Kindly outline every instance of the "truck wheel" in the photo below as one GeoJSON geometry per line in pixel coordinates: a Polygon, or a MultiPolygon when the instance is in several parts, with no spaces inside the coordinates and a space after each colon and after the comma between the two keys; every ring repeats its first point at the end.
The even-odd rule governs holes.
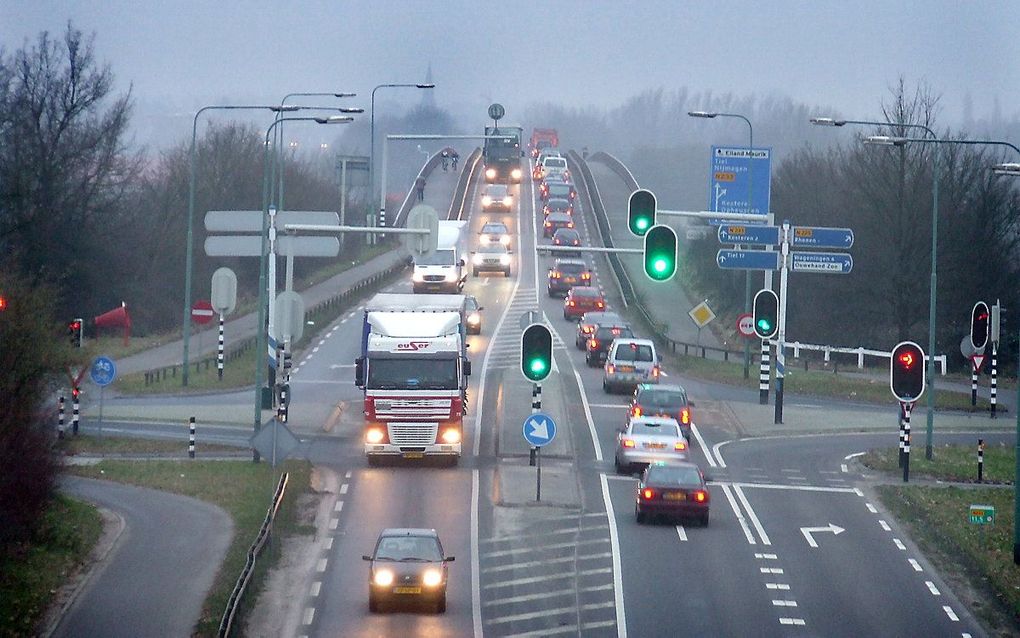
{"type": "Polygon", "coordinates": [[[511,275],[511,271],[508,269],[504,271],[504,273],[505,277],[509,278],[511,275]]]}
{"type": "Polygon", "coordinates": [[[378,467],[380,463],[380,459],[377,457],[370,454],[367,458],[367,462],[370,467],[378,467]]]}

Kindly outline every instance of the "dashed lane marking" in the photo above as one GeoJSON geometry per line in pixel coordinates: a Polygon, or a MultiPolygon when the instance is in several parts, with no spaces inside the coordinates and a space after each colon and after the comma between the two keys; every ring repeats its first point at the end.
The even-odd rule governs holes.
{"type": "Polygon", "coordinates": [[[678,534],[679,540],[684,542],[688,541],[688,538],[685,529],[682,525],[677,525],[676,530],[678,534]]]}
{"type": "Polygon", "coordinates": [[[912,559],[908,559],[908,563],[913,567],[916,572],[921,572],[924,570],[923,569],[920,565],[916,559],[910,558],[912,559]]]}
{"type": "Polygon", "coordinates": [[[872,504],[870,503],[866,503],[866,508],[872,513],[877,513],[878,511],[876,507],[872,504]]]}
{"type": "Polygon", "coordinates": [[[304,610],[303,622],[304,625],[311,625],[314,619],[315,609],[311,607],[309,607],[304,610]]]}
{"type": "Polygon", "coordinates": [[[787,600],[775,599],[771,601],[773,606],[780,607],[798,607],[797,602],[793,600],[787,600]]]}
{"type": "Polygon", "coordinates": [[[891,528],[885,520],[879,520],[879,523],[883,530],[888,532],[891,531],[891,528]]]}
{"type": "Polygon", "coordinates": [[[770,590],[789,591],[791,585],[782,583],[766,583],[766,588],[770,590]]]}
{"type": "Polygon", "coordinates": [[[480,572],[487,573],[491,573],[536,567],[547,565],[563,563],[571,563],[577,561],[605,559],[613,556],[612,552],[602,552],[600,553],[582,555],[532,561],[520,562],[516,562],[512,564],[487,567],[482,568],[480,572]]]}
{"type": "Polygon", "coordinates": [[[926,585],[933,596],[941,596],[940,592],[932,581],[925,581],[926,585]]]}
{"type": "Polygon", "coordinates": [[[318,561],[316,568],[317,572],[321,573],[325,572],[328,563],[328,559],[323,558],[318,561]]]}
{"type": "Polygon", "coordinates": [[[314,598],[314,597],[318,597],[321,591],[321,587],[322,585],[321,581],[316,581],[311,585],[310,592],[310,596],[314,598]]]}
{"type": "MultiPolygon", "coordinates": [[[[541,546],[543,551],[576,547],[586,545],[609,543],[609,538],[599,538],[595,539],[583,540],[546,545],[545,543],[541,546]]],[[[486,557],[487,559],[504,556],[511,556],[517,554],[534,554],[535,548],[533,547],[529,546],[510,549],[487,552],[486,557]]]]}
{"type": "Polygon", "coordinates": [[[902,551],[906,551],[906,547],[899,538],[894,538],[893,541],[897,548],[902,551]]]}
{"type": "Polygon", "coordinates": [[[806,624],[804,620],[799,618],[795,618],[781,617],[779,620],[780,624],[785,625],[793,625],[802,626],[806,624]]]}
{"type": "Polygon", "coordinates": [[[947,606],[943,606],[943,609],[952,622],[959,622],[959,618],[950,606],[946,605],[947,606]]]}

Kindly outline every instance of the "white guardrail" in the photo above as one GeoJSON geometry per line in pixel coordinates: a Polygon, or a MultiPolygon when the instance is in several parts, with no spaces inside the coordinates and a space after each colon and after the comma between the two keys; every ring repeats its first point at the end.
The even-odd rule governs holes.
{"type": "MultiPolygon", "coordinates": [[[[794,358],[800,358],[800,350],[817,351],[823,352],[824,362],[829,363],[831,353],[852,354],[857,354],[857,368],[864,368],[864,356],[870,356],[888,359],[892,356],[890,351],[873,350],[862,347],[853,348],[811,344],[803,344],[799,342],[785,342],[786,350],[792,350],[794,358]]],[[[945,376],[947,371],[946,366],[948,361],[945,354],[934,357],[935,362],[939,364],[941,376],[945,376]]],[[[769,340],[772,345],[776,345],[776,340],[769,340]]],[[[926,354],[925,360],[933,358],[926,354]]]]}

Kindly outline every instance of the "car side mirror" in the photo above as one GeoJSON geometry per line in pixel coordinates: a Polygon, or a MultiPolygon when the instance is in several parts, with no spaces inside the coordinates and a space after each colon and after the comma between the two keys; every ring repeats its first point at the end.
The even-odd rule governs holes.
{"type": "Polygon", "coordinates": [[[362,555],[362,560],[371,561],[372,559],[372,557],[367,555],[362,555]]]}
{"type": "Polygon", "coordinates": [[[480,311],[484,310],[486,308],[479,306],[477,310],[480,311]]]}
{"type": "Polygon", "coordinates": [[[455,561],[455,557],[453,556],[448,556],[443,559],[444,562],[453,562],[455,561]]]}
{"type": "Polygon", "coordinates": [[[695,407],[696,403],[692,401],[688,401],[688,405],[691,407],[695,407]]]}
{"type": "Polygon", "coordinates": [[[364,357],[358,357],[355,361],[355,385],[358,387],[364,387],[365,383],[364,357]]]}
{"type": "Polygon", "coordinates": [[[458,263],[461,267],[465,266],[465,261],[464,259],[460,259],[458,263]]]}

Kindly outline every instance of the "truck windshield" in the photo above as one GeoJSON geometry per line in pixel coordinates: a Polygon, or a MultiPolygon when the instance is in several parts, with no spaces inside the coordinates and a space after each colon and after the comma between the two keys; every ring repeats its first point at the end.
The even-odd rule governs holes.
{"type": "Polygon", "coordinates": [[[459,389],[456,359],[416,359],[412,361],[407,358],[372,358],[369,363],[367,385],[367,389],[399,389],[408,390],[431,389],[459,389]]]}
{"type": "Polygon", "coordinates": [[[430,256],[415,257],[415,265],[435,266],[440,265],[454,265],[454,250],[438,250],[430,256]]]}

